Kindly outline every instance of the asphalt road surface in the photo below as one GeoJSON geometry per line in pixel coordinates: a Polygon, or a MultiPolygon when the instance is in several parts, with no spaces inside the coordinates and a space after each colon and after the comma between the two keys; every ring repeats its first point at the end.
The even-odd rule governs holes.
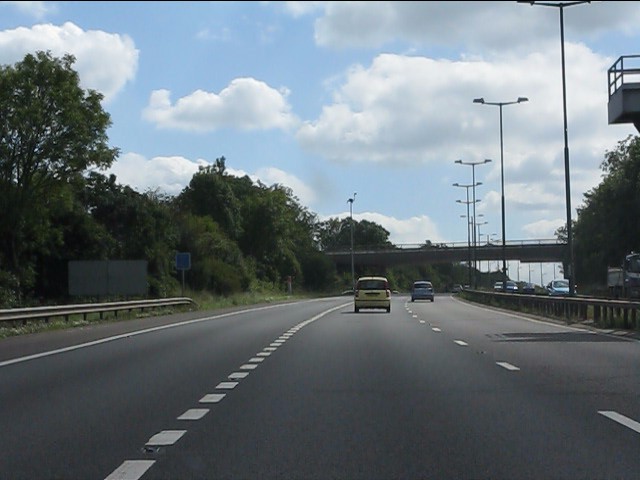
{"type": "Polygon", "coordinates": [[[350,296],[259,307],[236,311],[187,314],[0,340],[0,479],[130,480],[177,479],[640,479],[640,342],[523,317],[462,302],[450,296],[438,295],[434,302],[410,302],[406,296],[393,296],[391,312],[368,310],[355,314],[350,296]]]}

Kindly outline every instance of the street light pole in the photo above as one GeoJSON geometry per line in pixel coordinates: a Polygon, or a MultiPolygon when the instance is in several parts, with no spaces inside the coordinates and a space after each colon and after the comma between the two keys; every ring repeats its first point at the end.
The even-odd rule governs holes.
{"type": "MultiPolygon", "coordinates": [[[[477,234],[477,238],[479,245],[482,241],[481,232],[480,226],[485,225],[489,223],[487,221],[481,222],[477,222],[476,220],[477,234]]],[[[479,267],[478,270],[479,273],[481,278],[482,269],[482,264],[481,260],[478,260],[479,267]]],[[[477,259],[477,250],[476,252],[476,261],[477,259]]],[[[479,279],[482,280],[482,278],[479,279]]]]}
{"type": "Polygon", "coordinates": [[[517,3],[527,3],[533,6],[535,5],[551,7],[555,7],[559,8],[560,18],[561,56],[562,88],[563,92],[564,148],[565,183],[566,201],[567,242],[569,261],[568,270],[565,275],[569,282],[569,295],[575,295],[575,267],[573,247],[570,183],[568,133],[565,66],[564,31],[564,8],[567,7],[591,2],[587,1],[555,2],[557,3],[529,1],[527,2],[521,1],[517,3]]]}
{"type": "MultiPolygon", "coordinates": [[[[467,256],[468,278],[468,282],[469,288],[471,285],[471,243],[470,224],[470,220],[469,215],[460,215],[460,217],[466,219],[467,232],[468,246],[467,256]]],[[[456,200],[457,203],[467,203],[467,212],[469,212],[469,202],[463,202],[459,200],[456,200]]]]}
{"type": "Polygon", "coordinates": [[[481,185],[483,183],[479,182],[475,184],[471,184],[463,185],[465,184],[454,183],[453,186],[457,187],[461,187],[466,189],[466,201],[456,200],[457,203],[462,203],[467,205],[467,213],[466,217],[467,219],[468,241],[468,265],[469,285],[471,288],[472,282],[472,277],[471,273],[472,269],[471,252],[471,236],[475,237],[475,232],[471,233],[475,229],[473,217],[470,216],[469,205],[472,203],[476,203],[469,200],[469,188],[472,188],[477,185],[481,185]]]}
{"type": "Polygon", "coordinates": [[[500,151],[501,173],[501,210],[502,232],[502,255],[503,289],[506,293],[507,272],[506,261],[506,249],[505,214],[504,172],[503,134],[503,117],[502,112],[503,106],[520,103],[528,101],[528,98],[524,97],[518,97],[517,101],[505,102],[487,102],[482,98],[476,98],[472,102],[486,105],[499,106],[500,136],[500,151]]]}
{"type": "MultiPolygon", "coordinates": [[[[473,221],[474,223],[472,227],[473,229],[473,265],[476,270],[477,257],[476,246],[477,243],[476,238],[476,233],[475,224],[477,217],[475,208],[476,200],[475,185],[481,185],[481,183],[476,184],[475,177],[475,166],[484,164],[488,163],[492,161],[491,159],[484,159],[483,161],[473,162],[464,162],[459,159],[453,163],[464,165],[468,165],[472,167],[472,174],[473,196],[473,221]]],[[[477,288],[477,279],[475,274],[474,277],[474,287],[477,288]]]]}
{"type": "Polygon", "coordinates": [[[351,246],[351,267],[352,285],[352,289],[355,293],[355,280],[354,257],[354,235],[353,212],[353,203],[355,200],[356,193],[354,191],[353,197],[348,199],[348,203],[350,204],[350,214],[351,246]]]}

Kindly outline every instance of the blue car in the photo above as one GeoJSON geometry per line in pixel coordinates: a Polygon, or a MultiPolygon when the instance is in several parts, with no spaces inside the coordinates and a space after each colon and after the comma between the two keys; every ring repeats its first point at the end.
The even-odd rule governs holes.
{"type": "Polygon", "coordinates": [[[422,280],[414,282],[411,292],[411,301],[413,302],[416,300],[429,300],[434,303],[434,291],[433,286],[431,282],[422,280]]]}
{"type": "Polygon", "coordinates": [[[547,292],[551,296],[567,296],[570,294],[569,289],[569,284],[568,280],[564,279],[558,279],[556,280],[552,280],[546,287],[547,292]]]}

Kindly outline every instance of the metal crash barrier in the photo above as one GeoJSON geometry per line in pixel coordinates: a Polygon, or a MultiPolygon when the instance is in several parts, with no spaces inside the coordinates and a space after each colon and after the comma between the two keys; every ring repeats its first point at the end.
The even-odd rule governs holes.
{"type": "Polygon", "coordinates": [[[72,315],[81,315],[86,322],[88,314],[99,314],[99,318],[103,319],[104,314],[108,312],[114,312],[116,318],[119,311],[128,311],[150,309],[175,306],[190,305],[196,306],[195,301],[187,297],[179,297],[175,298],[99,303],[79,304],[26,308],[0,309],[0,322],[21,322],[26,325],[28,321],[43,320],[47,323],[50,319],[61,317],[67,322],[72,315]]]}
{"type": "Polygon", "coordinates": [[[585,297],[559,297],[473,290],[464,290],[463,297],[474,302],[495,306],[526,313],[564,320],[568,323],[582,323],[593,322],[594,327],[611,328],[618,326],[630,330],[639,328],[638,321],[640,302],[628,300],[614,300],[585,297]]]}

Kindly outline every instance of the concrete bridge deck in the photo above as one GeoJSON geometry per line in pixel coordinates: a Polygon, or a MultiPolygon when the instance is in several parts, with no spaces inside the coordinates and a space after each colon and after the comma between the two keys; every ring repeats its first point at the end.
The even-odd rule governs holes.
{"type": "MultiPolygon", "coordinates": [[[[398,245],[393,248],[386,249],[382,248],[375,249],[366,247],[354,248],[353,256],[355,265],[365,265],[388,266],[407,264],[442,263],[474,261],[503,260],[503,247],[501,243],[479,245],[475,248],[465,243],[448,243],[450,244],[416,245],[398,245]]],[[[553,240],[524,240],[506,242],[504,249],[504,256],[506,260],[518,260],[523,263],[534,263],[561,262],[567,251],[567,244],[553,240]]],[[[346,250],[325,252],[337,265],[351,265],[351,250],[346,250]]]]}

